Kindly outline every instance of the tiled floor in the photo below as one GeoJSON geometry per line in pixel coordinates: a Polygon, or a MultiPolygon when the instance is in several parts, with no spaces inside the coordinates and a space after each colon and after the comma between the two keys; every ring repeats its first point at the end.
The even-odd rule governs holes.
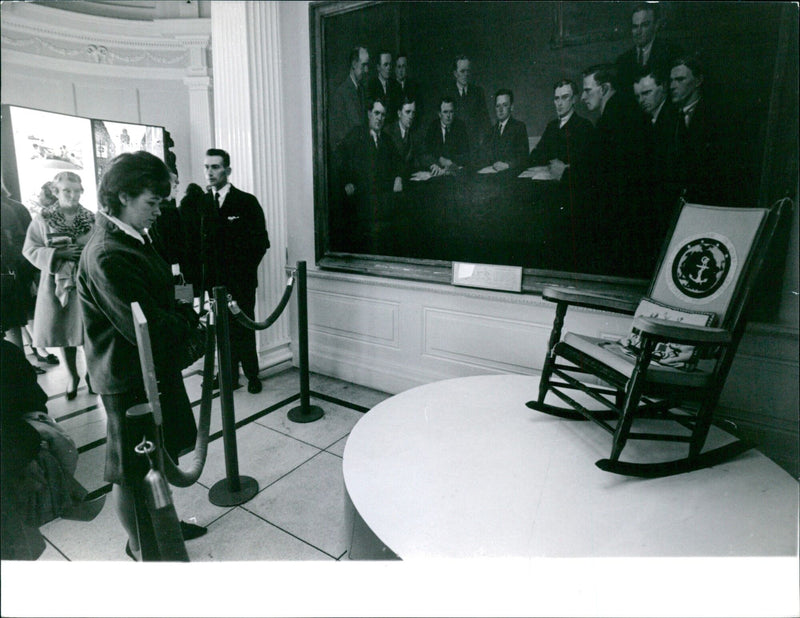
{"type": "MultiPolygon", "coordinates": [[[[287,411],[299,405],[299,371],[291,367],[273,373],[262,372],[264,391],[252,396],[243,387],[234,392],[235,421],[242,424],[236,432],[239,474],[256,479],[259,492],[248,502],[234,507],[219,507],[209,502],[209,488],[227,477],[219,396],[212,403],[211,439],[205,466],[198,482],[187,488],[172,488],[173,499],[179,518],[209,527],[207,536],[185,543],[191,561],[298,560],[330,561],[343,559],[347,552],[342,461],[346,437],[363,413],[389,395],[315,374],[310,375],[311,404],[320,406],[325,414],[319,421],[301,424],[288,420],[287,411]]],[[[80,455],[76,478],[91,492],[102,493],[108,485],[103,481],[105,418],[100,397],[88,393],[83,379],[76,399],[67,402],[63,392],[67,381],[64,367],[41,365],[48,369],[38,380],[50,397],[47,411],[75,439],[80,455]]],[[[126,536],[117,519],[110,499],[93,522],[55,520],[40,528],[48,544],[39,561],[127,561],[124,551],[126,536]]],[[[186,388],[198,416],[202,377],[192,368],[186,372],[186,388]]]]}

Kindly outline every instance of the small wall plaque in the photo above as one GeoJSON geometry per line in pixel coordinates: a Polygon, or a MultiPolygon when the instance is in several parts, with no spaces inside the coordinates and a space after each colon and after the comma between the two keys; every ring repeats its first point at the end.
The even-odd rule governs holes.
{"type": "Polygon", "coordinates": [[[521,293],[522,280],[522,267],[452,262],[452,285],[480,288],[521,293]]]}

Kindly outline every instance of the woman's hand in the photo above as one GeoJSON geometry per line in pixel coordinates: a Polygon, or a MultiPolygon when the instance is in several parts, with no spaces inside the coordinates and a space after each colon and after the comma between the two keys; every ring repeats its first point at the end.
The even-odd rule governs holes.
{"type": "Polygon", "coordinates": [[[66,247],[60,247],[55,250],[55,257],[60,260],[67,261],[79,261],[83,246],[74,244],[66,247]]]}

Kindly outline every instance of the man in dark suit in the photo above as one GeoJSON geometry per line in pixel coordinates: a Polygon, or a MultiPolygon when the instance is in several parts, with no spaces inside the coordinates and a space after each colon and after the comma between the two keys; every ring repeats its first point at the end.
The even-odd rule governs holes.
{"type": "Polygon", "coordinates": [[[409,76],[409,55],[404,51],[400,51],[395,60],[395,72],[394,76],[399,88],[400,94],[399,102],[405,99],[415,102],[416,110],[416,116],[421,119],[424,111],[422,97],[422,92],[418,82],[409,76]]]}
{"type": "Polygon", "coordinates": [[[397,120],[391,123],[386,130],[387,134],[398,152],[400,163],[400,175],[404,181],[419,167],[422,147],[421,138],[415,126],[416,110],[416,102],[407,95],[402,101],[401,105],[397,112],[397,120]]]}
{"type": "Polygon", "coordinates": [[[392,217],[393,194],[403,191],[399,156],[391,140],[383,130],[386,117],[386,104],[381,98],[371,102],[367,114],[369,127],[354,127],[341,143],[339,158],[341,165],[339,177],[344,193],[344,216],[350,229],[351,252],[375,254],[381,251],[387,223],[392,217]]]}
{"type": "MultiPolygon", "coordinates": [[[[258,283],[257,272],[260,263],[270,245],[263,211],[256,197],[233,186],[229,181],[231,171],[229,154],[224,150],[213,148],[206,151],[205,170],[209,191],[202,202],[188,204],[186,212],[180,212],[188,238],[187,254],[200,260],[199,268],[190,269],[186,274],[199,272],[200,280],[192,280],[196,290],[212,292],[215,286],[225,286],[244,313],[253,319],[255,311],[255,294],[258,283]]],[[[252,329],[247,329],[231,319],[230,326],[231,360],[234,384],[238,384],[239,362],[248,381],[248,392],[257,393],[261,391],[255,333],[252,329]]]]}
{"type": "Polygon", "coordinates": [[[644,149],[645,121],[640,111],[627,99],[618,94],[616,68],[612,65],[594,65],[583,72],[583,91],[581,97],[589,112],[600,113],[592,146],[589,153],[586,178],[590,181],[586,191],[594,212],[589,214],[591,228],[597,260],[609,260],[608,265],[621,274],[649,277],[649,250],[643,240],[641,224],[643,205],[647,197],[647,174],[639,159],[644,149]]]}
{"type": "Polygon", "coordinates": [[[671,155],[676,126],[676,113],[668,95],[669,84],[666,75],[659,69],[654,69],[640,75],[633,86],[635,96],[640,107],[647,119],[646,125],[647,129],[641,160],[649,175],[651,188],[651,202],[647,210],[649,214],[648,228],[652,233],[655,245],[660,245],[666,233],[680,194],[680,190],[673,177],[671,155]]]}
{"type": "Polygon", "coordinates": [[[497,122],[487,133],[483,140],[483,156],[480,165],[492,166],[495,171],[511,170],[517,172],[524,168],[528,157],[528,137],[526,125],[522,122],[512,117],[514,97],[511,89],[501,89],[496,92],[494,97],[497,122]]]}
{"type": "Polygon", "coordinates": [[[376,69],[376,75],[369,77],[367,91],[368,99],[372,100],[381,99],[386,103],[386,107],[387,118],[394,118],[399,103],[400,95],[400,89],[399,85],[392,76],[392,53],[386,50],[381,50],[377,56],[376,69]]]}
{"type": "Polygon", "coordinates": [[[471,81],[471,61],[465,55],[458,55],[455,60],[453,66],[454,82],[449,86],[444,95],[451,99],[455,106],[455,119],[463,123],[466,130],[470,149],[470,156],[474,158],[480,155],[481,140],[491,123],[486,103],[486,99],[483,89],[471,81]]]}
{"type": "Polygon", "coordinates": [[[719,110],[711,107],[703,95],[704,70],[696,58],[685,56],[675,60],[670,71],[670,94],[677,116],[672,153],[672,163],[677,181],[686,191],[686,200],[709,204],[723,204],[737,197],[726,190],[731,187],[735,189],[738,179],[727,179],[731,166],[723,163],[724,142],[719,110]]]}
{"type": "Polygon", "coordinates": [[[559,80],[554,87],[554,103],[558,117],[548,123],[539,141],[529,156],[529,166],[550,165],[552,174],[560,180],[564,172],[573,167],[579,168],[585,157],[593,136],[594,128],[591,122],[575,113],[575,104],[578,98],[577,87],[572,80],[559,80]]]}
{"type": "Polygon", "coordinates": [[[422,164],[435,176],[446,174],[453,174],[470,163],[470,145],[465,126],[461,121],[455,118],[455,105],[453,100],[446,96],[440,99],[438,118],[431,123],[426,133],[423,148],[422,164]]]}
{"type": "Polygon", "coordinates": [[[658,33],[662,23],[658,3],[643,2],[634,6],[631,13],[631,30],[634,46],[619,56],[616,61],[620,92],[626,98],[633,96],[632,87],[636,77],[640,74],[654,69],[664,71],[669,71],[671,61],[681,53],[680,47],[660,37],[658,33]]]}
{"type": "Polygon", "coordinates": [[[329,132],[332,148],[335,149],[353,126],[366,126],[366,85],[369,68],[369,51],[362,46],[357,46],[349,52],[348,60],[349,72],[348,76],[333,93],[329,122],[329,132]]]}

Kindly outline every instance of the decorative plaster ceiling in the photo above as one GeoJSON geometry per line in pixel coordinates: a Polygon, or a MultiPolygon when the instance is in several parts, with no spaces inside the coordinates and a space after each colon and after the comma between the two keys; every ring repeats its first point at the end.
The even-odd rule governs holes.
{"type": "Polygon", "coordinates": [[[210,9],[209,2],[200,0],[52,0],[28,0],[32,3],[70,12],[109,18],[139,21],[152,21],[158,19],[208,17],[210,9]]]}

